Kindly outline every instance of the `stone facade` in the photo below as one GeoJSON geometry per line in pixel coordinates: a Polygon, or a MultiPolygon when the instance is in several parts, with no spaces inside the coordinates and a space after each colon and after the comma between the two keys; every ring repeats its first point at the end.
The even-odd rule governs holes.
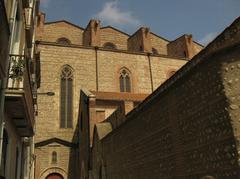
{"type": "MultiPolygon", "coordinates": [[[[130,40],[134,37],[110,26],[105,27],[101,27],[99,21],[95,20],[91,20],[85,29],[65,21],[60,21],[48,23],[44,22],[45,15],[40,13],[39,18],[41,21],[38,27],[38,48],[41,52],[41,86],[38,92],[43,93],[50,91],[55,92],[54,96],[38,95],[38,119],[36,123],[36,134],[35,138],[36,142],[35,148],[37,160],[37,173],[36,177],[40,179],[47,176],[46,171],[51,171],[57,169],[70,179],[75,177],[77,173],[88,168],[81,168],[81,164],[76,156],[83,157],[84,153],[80,148],[80,153],[68,143],[74,146],[78,143],[79,121],[78,119],[81,114],[78,110],[79,108],[80,90],[85,89],[91,91],[91,107],[89,110],[91,114],[89,129],[86,129],[90,134],[92,140],[94,125],[99,122],[110,116],[115,109],[119,106],[123,106],[127,114],[130,111],[135,107],[168,78],[170,72],[176,71],[184,65],[190,58],[184,58],[172,57],[167,50],[167,45],[169,41],[162,38],[151,32],[147,27],[137,32],[140,34],[137,40],[130,40]],[[61,70],[64,65],[69,65],[73,70],[73,128],[60,128],[60,104],[61,92],[60,88],[61,74],[61,70]],[[131,86],[131,93],[120,92],[120,73],[124,68],[129,74],[131,86]],[[70,171],[68,164],[71,162],[75,163],[79,170],[70,171]],[[54,164],[51,163],[54,150],[58,155],[58,162],[54,164]],[[115,48],[111,49],[105,48],[106,43],[114,44],[115,48]],[[158,53],[152,53],[152,48],[157,49],[158,53]],[[59,39],[65,39],[64,43],[60,42],[59,39]],[[133,49],[138,44],[139,50],[133,49]],[[55,144],[59,140],[64,142],[55,144]],[[72,150],[72,156],[68,153],[72,150]],[[141,45],[144,49],[139,49],[141,45]]],[[[193,43],[200,51],[203,47],[193,42],[193,43]]],[[[89,145],[93,144],[91,139],[89,145]]],[[[198,51],[193,53],[197,54],[198,51]]]]}

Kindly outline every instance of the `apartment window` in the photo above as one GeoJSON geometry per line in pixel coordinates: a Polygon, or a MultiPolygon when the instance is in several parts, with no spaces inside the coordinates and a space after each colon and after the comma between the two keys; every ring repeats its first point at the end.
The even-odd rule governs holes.
{"type": "Polygon", "coordinates": [[[57,162],[57,153],[58,152],[54,151],[52,153],[52,164],[56,164],[57,162]]]}
{"type": "Polygon", "coordinates": [[[130,74],[126,69],[122,69],[120,72],[120,78],[119,76],[120,86],[120,92],[131,92],[131,85],[130,74]]]}
{"type": "Polygon", "coordinates": [[[69,65],[65,65],[62,69],[61,74],[61,83],[60,88],[61,93],[60,98],[61,103],[60,104],[60,128],[72,128],[73,124],[72,125],[73,117],[73,70],[69,65]]]}
{"type": "Polygon", "coordinates": [[[112,42],[108,42],[104,44],[103,47],[107,49],[117,49],[115,44],[111,43],[112,42]]]}

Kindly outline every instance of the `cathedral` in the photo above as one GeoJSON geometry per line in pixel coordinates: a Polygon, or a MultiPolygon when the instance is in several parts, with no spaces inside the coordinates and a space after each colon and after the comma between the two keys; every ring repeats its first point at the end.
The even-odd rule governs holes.
{"type": "Polygon", "coordinates": [[[40,0],[0,0],[0,179],[163,179],[238,179],[240,175],[240,79],[240,16],[211,42],[205,47],[193,40],[192,35],[184,34],[174,40],[168,40],[150,31],[149,27],[140,27],[134,34],[129,34],[111,26],[102,26],[99,20],[91,19],[85,28],[64,20],[52,22],[45,22],[45,14],[39,11],[40,0]]]}
{"type": "Polygon", "coordinates": [[[100,20],[90,20],[85,28],[79,26],[63,20],[54,22],[45,22],[45,13],[39,14],[39,20],[37,28],[37,43],[41,56],[41,86],[38,90],[38,115],[36,121],[35,150],[36,158],[36,179],[65,178],[74,179],[79,173],[79,163],[78,159],[80,154],[78,145],[79,115],[80,90],[88,91],[94,99],[92,104],[90,124],[89,128],[90,138],[90,145],[92,145],[94,125],[103,121],[107,118],[120,106],[123,108],[126,114],[140,104],[143,100],[176,72],[180,68],[185,65],[188,61],[203,49],[202,45],[193,40],[192,35],[185,34],[175,40],[170,41],[152,32],[146,27],[142,27],[133,34],[128,34],[111,26],[102,27],[100,20]]]}

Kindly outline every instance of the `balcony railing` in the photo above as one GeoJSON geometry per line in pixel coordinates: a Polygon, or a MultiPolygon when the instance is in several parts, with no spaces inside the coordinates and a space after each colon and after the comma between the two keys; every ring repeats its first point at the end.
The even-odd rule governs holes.
{"type": "Polygon", "coordinates": [[[29,136],[33,135],[34,115],[34,106],[32,88],[32,81],[30,73],[30,66],[28,58],[27,58],[23,55],[10,55],[10,65],[9,69],[8,88],[6,94],[6,104],[8,105],[6,109],[8,109],[12,116],[15,122],[16,126],[17,130],[18,129],[21,136],[29,136]]]}
{"type": "Polygon", "coordinates": [[[26,62],[26,59],[24,55],[10,55],[10,64],[9,73],[8,88],[11,89],[23,89],[23,79],[26,62]]]}
{"type": "Polygon", "coordinates": [[[2,78],[6,76],[7,68],[6,66],[8,61],[8,52],[9,34],[10,34],[9,29],[7,17],[4,2],[4,0],[0,0],[0,79],[4,79],[2,78]]]}

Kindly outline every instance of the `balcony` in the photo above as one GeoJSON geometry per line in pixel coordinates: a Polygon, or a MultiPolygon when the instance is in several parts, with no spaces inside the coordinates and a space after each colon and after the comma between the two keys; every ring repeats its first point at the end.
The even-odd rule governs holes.
{"type": "Polygon", "coordinates": [[[0,0],[0,79],[3,79],[6,75],[7,70],[6,67],[8,60],[8,50],[9,34],[10,34],[9,31],[8,21],[7,19],[5,7],[4,2],[4,0],[0,0]]]}
{"type": "Polygon", "coordinates": [[[6,91],[6,108],[7,113],[11,115],[11,117],[20,136],[24,137],[28,137],[33,136],[34,116],[34,106],[32,88],[32,83],[29,66],[30,66],[29,61],[25,56],[21,55],[10,55],[10,63],[8,83],[8,88],[6,91]]]}
{"type": "Polygon", "coordinates": [[[33,34],[34,24],[33,9],[31,8],[26,8],[24,9],[25,21],[25,28],[26,40],[26,44],[28,48],[32,48],[33,34]]]}

